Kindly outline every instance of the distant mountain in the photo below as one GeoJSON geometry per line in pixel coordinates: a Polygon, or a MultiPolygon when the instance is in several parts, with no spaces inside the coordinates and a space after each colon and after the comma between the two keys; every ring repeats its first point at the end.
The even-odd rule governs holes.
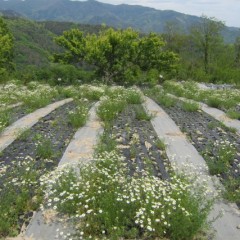
{"type": "MultiPolygon", "coordinates": [[[[131,27],[142,32],[164,32],[165,23],[169,21],[174,22],[186,33],[190,26],[201,21],[200,17],[184,14],[175,11],[167,10],[157,10],[153,8],[139,6],[135,6],[123,4],[119,5],[113,5],[99,2],[92,0],[85,1],[55,0],[0,0],[0,9],[5,10],[13,10],[29,18],[40,21],[51,20],[57,21],[74,22],[88,24],[104,24],[118,28],[122,28],[131,27]]],[[[227,42],[234,42],[235,38],[240,35],[240,29],[233,27],[226,27],[222,34],[227,42]]]]}

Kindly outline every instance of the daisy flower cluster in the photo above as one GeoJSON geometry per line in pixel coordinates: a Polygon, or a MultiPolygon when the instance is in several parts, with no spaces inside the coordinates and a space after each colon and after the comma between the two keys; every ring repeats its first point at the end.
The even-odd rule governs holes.
{"type": "Polygon", "coordinates": [[[156,177],[150,175],[144,171],[131,177],[127,173],[127,167],[123,158],[114,152],[104,152],[96,159],[86,164],[82,164],[74,167],[65,167],[42,177],[41,183],[45,190],[45,202],[42,207],[43,211],[50,208],[59,213],[63,213],[69,216],[76,223],[76,229],[77,239],[131,239],[135,238],[139,239],[150,238],[190,239],[201,230],[206,222],[207,216],[211,208],[212,200],[204,194],[206,189],[198,184],[192,189],[192,182],[182,175],[172,175],[171,181],[164,181],[156,177]]]}

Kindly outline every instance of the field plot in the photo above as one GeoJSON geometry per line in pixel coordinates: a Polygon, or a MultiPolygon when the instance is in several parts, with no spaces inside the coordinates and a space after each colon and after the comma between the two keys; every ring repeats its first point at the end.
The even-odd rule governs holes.
{"type": "Polygon", "coordinates": [[[199,106],[194,103],[183,102],[165,95],[162,91],[155,92],[155,99],[164,109],[180,128],[182,132],[186,133],[192,143],[198,151],[204,158],[208,164],[209,170],[212,175],[217,175],[221,180],[226,189],[224,196],[229,200],[235,202],[240,206],[240,139],[233,129],[227,127],[223,124],[207,114],[200,110],[199,106]]]}
{"type": "Polygon", "coordinates": [[[195,82],[180,82],[166,81],[163,85],[164,90],[169,93],[171,93],[179,97],[183,97],[206,103],[208,106],[221,109],[221,110],[225,111],[228,116],[233,119],[240,119],[240,89],[235,89],[233,85],[232,88],[219,89],[215,88],[211,89],[200,89],[195,82]]]}
{"type": "Polygon", "coordinates": [[[42,198],[39,186],[40,182],[39,181],[40,176],[54,169],[57,165],[64,151],[76,130],[76,125],[79,121],[74,120],[74,113],[77,116],[82,115],[80,124],[85,125],[87,109],[91,105],[82,103],[70,102],[58,108],[39,121],[32,128],[16,133],[18,136],[16,140],[8,147],[1,152],[0,161],[0,167],[1,171],[0,180],[2,186],[1,205],[1,212],[5,214],[1,216],[7,215],[9,222],[5,220],[6,228],[12,225],[13,228],[20,223],[26,222],[26,218],[38,206],[39,202],[33,202],[32,198],[42,198]],[[78,111],[84,107],[84,111],[78,111]],[[16,204],[15,209],[11,208],[16,204]],[[11,211],[13,215],[11,217],[11,211]]]}
{"type": "MultiPolygon", "coordinates": [[[[23,225],[28,225],[33,212],[41,208],[42,212],[50,211],[56,216],[63,214],[73,224],[74,232],[56,232],[57,239],[187,239],[210,239],[209,231],[210,225],[207,220],[214,201],[212,194],[204,183],[195,175],[184,172],[176,172],[167,156],[164,142],[159,139],[150,121],[155,116],[146,113],[142,105],[144,99],[142,93],[137,88],[81,86],[54,88],[48,98],[52,102],[57,99],[69,97],[74,97],[74,101],[65,104],[41,119],[30,129],[17,133],[17,139],[0,153],[0,212],[0,238],[18,235],[23,225]],[[77,129],[81,128],[87,121],[88,111],[93,102],[100,100],[96,112],[105,131],[99,138],[97,146],[91,146],[96,149],[91,161],[81,162],[77,165],[57,168],[59,161],[77,129]]],[[[216,171],[215,163],[221,163],[217,173],[213,172],[221,177],[227,190],[226,198],[238,203],[239,195],[239,138],[227,128],[200,111],[197,106],[175,105],[175,100],[165,95],[158,96],[156,90],[150,94],[155,98],[160,105],[172,106],[165,109],[170,115],[189,135],[196,148],[203,154],[206,160],[214,165],[212,172],[216,171]],[[222,157],[222,145],[227,151],[227,159],[222,157]],[[213,145],[218,139],[219,145],[213,145]]],[[[26,109],[19,105],[11,122],[22,117],[26,113],[20,109],[26,109]]],[[[17,99],[8,101],[5,94],[6,106],[17,102],[17,99]]],[[[30,106],[33,99],[27,104],[20,98],[24,106],[30,106]]],[[[45,102],[41,107],[50,103],[45,102]]]]}
{"type": "Polygon", "coordinates": [[[57,233],[58,239],[70,237],[78,239],[153,239],[157,238],[174,239],[190,239],[199,234],[204,237],[206,226],[207,217],[212,204],[212,199],[204,185],[193,184],[200,180],[195,176],[176,175],[170,165],[164,150],[164,145],[157,137],[149,121],[152,116],[147,115],[140,104],[142,101],[140,93],[135,89],[127,89],[116,87],[107,92],[107,96],[102,97],[97,113],[103,123],[105,131],[96,147],[95,159],[86,164],[81,164],[77,167],[61,169],[47,176],[44,181],[47,186],[45,194],[46,197],[43,210],[55,209],[58,213],[63,213],[69,215],[71,220],[75,223],[75,236],[68,232],[57,233]]]}

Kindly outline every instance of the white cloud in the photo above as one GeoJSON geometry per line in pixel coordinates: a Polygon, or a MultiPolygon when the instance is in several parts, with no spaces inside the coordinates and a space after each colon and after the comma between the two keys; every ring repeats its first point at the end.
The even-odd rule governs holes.
{"type": "MultiPolygon", "coordinates": [[[[217,18],[219,20],[224,21],[226,25],[240,27],[240,0],[191,0],[193,1],[187,0],[99,0],[97,1],[113,4],[121,4],[123,3],[133,5],[139,5],[151,7],[158,9],[165,10],[174,10],[179,12],[188,14],[193,15],[200,16],[203,14],[208,16],[217,18]]],[[[84,0],[79,0],[82,1],[84,0]]]]}

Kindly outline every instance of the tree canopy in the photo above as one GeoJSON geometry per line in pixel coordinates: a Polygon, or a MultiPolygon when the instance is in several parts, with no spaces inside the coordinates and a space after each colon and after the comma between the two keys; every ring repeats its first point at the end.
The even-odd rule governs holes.
{"type": "Polygon", "coordinates": [[[0,75],[2,75],[8,69],[12,68],[12,61],[11,63],[13,56],[13,37],[8,28],[6,24],[2,18],[0,16],[0,75]]]}
{"type": "Polygon", "coordinates": [[[139,33],[131,29],[131,28],[123,30],[115,30],[110,28],[102,31],[97,35],[95,34],[90,34],[85,37],[79,29],[74,29],[64,32],[62,36],[56,38],[56,43],[63,47],[66,51],[61,54],[55,55],[55,60],[70,63],[78,63],[82,61],[86,62],[88,64],[95,66],[96,73],[107,82],[111,82],[112,81],[120,83],[128,82],[134,79],[141,72],[147,72],[155,68],[159,72],[170,72],[176,68],[178,59],[177,55],[164,49],[165,43],[163,39],[159,35],[151,33],[142,37],[140,37],[139,33]]]}
{"type": "Polygon", "coordinates": [[[210,54],[211,55],[212,54],[219,44],[223,42],[223,39],[220,33],[224,26],[223,22],[217,20],[217,19],[208,17],[203,15],[201,23],[192,27],[191,31],[193,40],[200,53],[203,57],[205,73],[208,73],[209,69],[210,54]]]}

